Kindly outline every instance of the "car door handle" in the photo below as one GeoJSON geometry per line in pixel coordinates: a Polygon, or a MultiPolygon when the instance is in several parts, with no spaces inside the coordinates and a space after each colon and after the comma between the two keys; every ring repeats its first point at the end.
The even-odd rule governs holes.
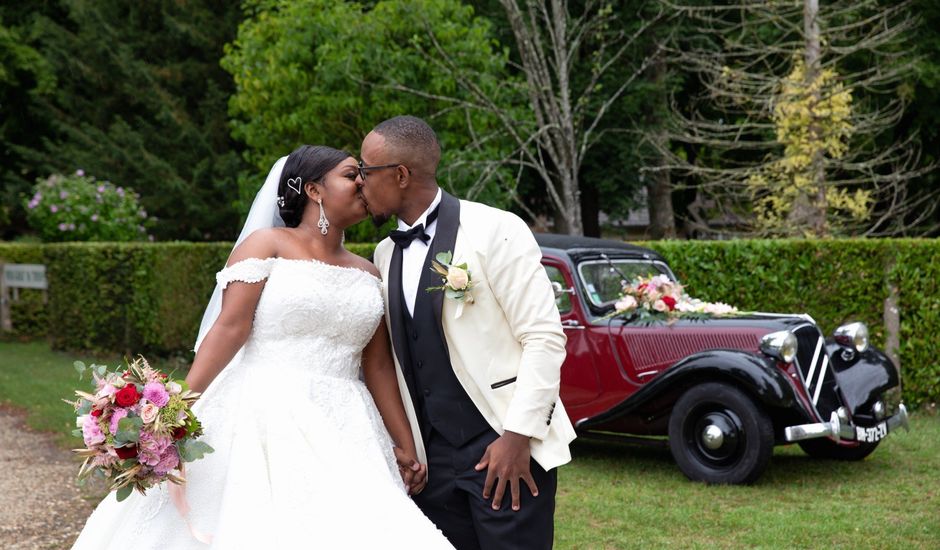
{"type": "Polygon", "coordinates": [[[565,320],[561,322],[564,329],[569,329],[584,330],[586,327],[582,325],[576,320],[565,320]]]}

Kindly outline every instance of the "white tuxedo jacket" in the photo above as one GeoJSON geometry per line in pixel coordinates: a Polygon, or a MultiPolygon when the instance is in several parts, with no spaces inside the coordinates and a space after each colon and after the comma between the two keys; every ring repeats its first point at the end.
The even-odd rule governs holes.
{"type": "MultiPolygon", "coordinates": [[[[473,301],[460,308],[457,301],[443,297],[442,291],[435,291],[435,314],[440,322],[456,378],[489,424],[498,433],[508,430],[531,437],[531,457],[547,470],[571,461],[568,443],[576,437],[559,396],[560,369],[565,356],[565,338],[550,282],[541,264],[541,251],[527,225],[513,214],[477,203],[458,200],[443,192],[435,236],[428,251],[431,257],[442,251],[453,251],[453,264],[466,263],[471,277],[473,301]]],[[[390,291],[400,293],[398,288],[389,289],[390,282],[400,281],[400,273],[390,275],[395,244],[388,238],[376,245],[374,260],[382,275],[387,321],[393,344],[402,331],[399,311],[390,311],[390,291]]],[[[399,385],[420,461],[428,463],[414,406],[396,352],[395,359],[399,385]]]]}

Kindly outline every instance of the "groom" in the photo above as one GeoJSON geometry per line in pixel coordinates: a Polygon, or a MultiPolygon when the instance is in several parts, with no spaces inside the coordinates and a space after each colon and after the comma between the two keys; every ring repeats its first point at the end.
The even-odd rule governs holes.
{"type": "Polygon", "coordinates": [[[377,224],[397,215],[399,228],[377,246],[374,260],[383,277],[388,320],[405,408],[415,436],[419,462],[428,464],[426,487],[413,499],[458,549],[552,548],[556,468],[570,460],[568,444],[576,436],[559,398],[560,368],[565,356],[565,339],[549,280],[540,262],[541,252],[528,227],[515,215],[477,203],[459,200],[438,188],[435,175],[440,158],[440,145],[433,130],[419,117],[401,116],[381,122],[362,142],[359,186],[369,210],[377,224]],[[430,262],[441,253],[451,252],[454,265],[467,264],[472,299],[448,297],[443,291],[429,289],[444,284],[430,262]]]}

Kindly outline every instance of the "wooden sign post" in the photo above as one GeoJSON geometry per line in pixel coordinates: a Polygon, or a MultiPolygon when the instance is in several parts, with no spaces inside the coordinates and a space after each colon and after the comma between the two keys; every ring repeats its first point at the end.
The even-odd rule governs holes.
{"type": "Polygon", "coordinates": [[[19,288],[44,290],[44,296],[48,286],[46,278],[46,266],[39,264],[0,264],[0,271],[2,275],[0,279],[0,330],[7,332],[12,332],[12,320],[10,314],[10,302],[19,299],[19,288]],[[12,296],[9,294],[12,289],[12,296]]]}

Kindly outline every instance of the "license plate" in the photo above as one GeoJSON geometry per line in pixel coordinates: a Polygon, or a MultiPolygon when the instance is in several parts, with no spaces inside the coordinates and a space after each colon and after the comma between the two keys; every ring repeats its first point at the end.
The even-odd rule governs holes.
{"type": "Polygon", "coordinates": [[[887,422],[882,422],[872,427],[856,427],[856,439],[860,442],[877,442],[887,436],[888,432],[887,422]]]}

